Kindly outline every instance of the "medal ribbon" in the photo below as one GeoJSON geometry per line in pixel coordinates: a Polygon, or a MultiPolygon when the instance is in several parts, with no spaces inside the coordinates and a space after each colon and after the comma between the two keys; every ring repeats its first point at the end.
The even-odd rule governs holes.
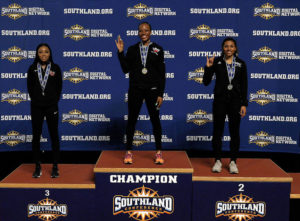
{"type": "Polygon", "coordinates": [[[144,67],[146,67],[146,63],[148,51],[149,47],[152,43],[151,41],[148,45],[148,46],[143,46],[141,42],[139,46],[140,50],[141,60],[144,67]]]}
{"type": "Polygon", "coordinates": [[[233,57],[232,63],[231,65],[229,64],[225,61],[228,75],[230,85],[231,83],[231,82],[235,75],[235,57],[233,57]]]}
{"type": "Polygon", "coordinates": [[[43,79],[42,73],[42,69],[40,63],[37,64],[38,74],[39,80],[42,90],[42,92],[44,92],[48,79],[50,72],[51,67],[51,63],[48,64],[45,72],[44,78],[43,79]]]}

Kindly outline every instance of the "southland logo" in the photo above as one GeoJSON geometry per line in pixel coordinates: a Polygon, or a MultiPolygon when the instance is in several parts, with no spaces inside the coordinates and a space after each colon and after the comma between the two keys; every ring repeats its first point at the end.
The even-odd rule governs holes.
{"type": "Polygon", "coordinates": [[[0,142],[1,144],[4,143],[12,147],[18,145],[18,144],[26,142],[26,135],[22,134],[18,133],[20,132],[15,131],[11,131],[6,134],[8,135],[1,135],[0,138],[0,142]]]}
{"type": "Polygon", "coordinates": [[[211,122],[213,121],[213,117],[212,114],[208,114],[206,111],[202,110],[196,110],[195,112],[191,114],[187,114],[187,123],[191,122],[199,126],[203,125],[209,122],[211,122]]]}
{"type": "Polygon", "coordinates": [[[264,89],[262,89],[258,91],[257,90],[256,94],[251,93],[249,102],[255,102],[260,105],[263,106],[270,103],[271,102],[276,102],[276,95],[274,94],[270,94],[270,92],[264,89]]]}
{"type": "Polygon", "coordinates": [[[68,38],[68,37],[76,41],[83,40],[81,39],[86,38],[90,37],[90,30],[88,29],[83,29],[85,28],[77,24],[70,27],[72,28],[69,29],[64,29],[64,38],[68,38]]]}
{"type": "Polygon", "coordinates": [[[147,143],[151,142],[151,136],[148,134],[144,134],[143,132],[136,130],[134,134],[133,141],[133,145],[135,146],[139,146],[144,144],[147,143]]]}
{"type": "Polygon", "coordinates": [[[192,80],[200,84],[202,84],[203,81],[204,69],[205,68],[201,67],[194,70],[195,71],[190,71],[188,74],[188,80],[192,80]]]}
{"type": "Polygon", "coordinates": [[[158,191],[143,186],[130,191],[128,196],[115,195],[113,199],[113,215],[117,215],[122,213],[124,214],[128,214],[130,218],[132,218],[136,220],[145,221],[151,220],[158,217],[163,214],[171,215],[174,211],[174,200],[173,196],[166,195],[162,196],[158,196],[158,191]]]}
{"type": "Polygon", "coordinates": [[[238,37],[239,34],[234,32],[234,30],[232,29],[212,29],[208,26],[203,24],[194,29],[190,29],[190,38],[196,38],[199,40],[203,41],[208,39],[212,37],[238,37]]]}
{"type": "Polygon", "coordinates": [[[257,50],[253,50],[252,53],[252,59],[256,59],[260,61],[261,62],[266,63],[272,61],[270,60],[278,59],[278,52],[276,51],[272,51],[272,49],[271,49],[266,46],[265,46],[257,50]]]}
{"type": "Polygon", "coordinates": [[[264,89],[262,89],[254,93],[250,93],[250,98],[249,102],[255,102],[260,105],[263,106],[270,103],[271,102],[279,102],[294,103],[298,103],[298,98],[293,98],[295,97],[291,94],[272,94],[268,91],[264,89]]]}
{"type": "Polygon", "coordinates": [[[22,50],[16,46],[14,46],[6,50],[2,50],[1,53],[1,57],[2,59],[6,59],[14,63],[18,62],[23,59],[31,58],[35,58],[35,51],[30,51],[22,50]]]}
{"type": "Polygon", "coordinates": [[[75,67],[71,69],[70,68],[69,72],[64,72],[63,75],[63,80],[69,80],[71,82],[76,84],[82,82],[84,80],[88,80],[89,78],[89,72],[83,70],[77,67],[75,67]]]}
{"type": "Polygon", "coordinates": [[[20,91],[16,89],[11,89],[13,90],[9,90],[8,93],[2,93],[1,96],[1,102],[7,102],[11,104],[12,105],[16,105],[22,102],[23,101],[28,101],[29,99],[29,95],[25,93],[21,93],[20,91]]]}
{"type": "Polygon", "coordinates": [[[98,37],[112,37],[112,33],[110,33],[105,29],[85,29],[84,27],[77,24],[72,26],[68,29],[64,29],[64,38],[68,38],[68,37],[76,41],[82,40],[83,38],[98,37]]]}
{"type": "Polygon", "coordinates": [[[261,131],[259,132],[258,132],[254,135],[250,135],[249,138],[249,144],[254,143],[258,146],[263,147],[264,147],[271,144],[275,144],[275,136],[273,135],[269,135],[267,132],[261,131]]]}
{"type": "Polygon", "coordinates": [[[88,114],[84,114],[78,110],[75,109],[71,111],[70,110],[69,114],[63,114],[62,117],[62,122],[67,122],[73,125],[74,126],[76,126],[84,122],[87,122],[88,120],[88,114]]]}
{"type": "Polygon", "coordinates": [[[46,12],[44,8],[34,7],[31,8],[23,7],[21,5],[14,3],[12,4],[11,4],[7,7],[2,7],[1,14],[3,16],[7,16],[12,19],[15,20],[16,20],[24,16],[32,15],[36,15],[49,16],[50,14],[51,13],[47,11],[46,12]]]}
{"type": "Polygon", "coordinates": [[[131,16],[139,20],[141,20],[149,16],[174,16],[177,14],[169,8],[160,8],[148,7],[147,5],[140,3],[132,7],[127,8],[127,17],[129,17],[131,16]]]}
{"type": "Polygon", "coordinates": [[[223,216],[228,217],[229,220],[244,221],[249,221],[255,218],[256,217],[264,217],[266,214],[266,203],[261,201],[255,202],[254,203],[253,198],[248,196],[241,193],[241,194],[231,197],[228,202],[221,201],[217,201],[216,204],[215,213],[215,217],[218,218],[223,216]]]}
{"type": "Polygon", "coordinates": [[[111,76],[110,76],[105,72],[94,72],[84,71],[76,66],[68,71],[63,72],[63,80],[67,80],[75,84],[79,83],[85,80],[111,80],[111,76]]]}
{"type": "Polygon", "coordinates": [[[300,16],[300,13],[297,8],[281,8],[275,7],[271,4],[269,3],[265,3],[267,4],[264,4],[259,7],[254,8],[254,16],[258,16],[266,20],[269,20],[275,17],[284,16],[300,16]]]}
{"type": "Polygon", "coordinates": [[[43,220],[44,221],[51,221],[56,219],[59,217],[66,217],[68,214],[68,208],[66,204],[57,204],[57,202],[51,199],[50,199],[47,198],[40,201],[36,204],[28,204],[28,216],[29,218],[35,216],[39,219],[43,220]]]}

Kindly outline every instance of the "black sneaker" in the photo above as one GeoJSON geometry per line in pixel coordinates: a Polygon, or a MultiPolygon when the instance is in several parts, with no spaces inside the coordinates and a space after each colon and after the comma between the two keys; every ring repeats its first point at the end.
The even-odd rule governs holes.
{"type": "Polygon", "coordinates": [[[57,165],[53,165],[51,176],[51,178],[58,178],[59,177],[59,173],[58,166],[57,165]]]}
{"type": "Polygon", "coordinates": [[[39,178],[42,174],[41,168],[40,164],[36,164],[35,170],[32,177],[35,178],[39,178]]]}

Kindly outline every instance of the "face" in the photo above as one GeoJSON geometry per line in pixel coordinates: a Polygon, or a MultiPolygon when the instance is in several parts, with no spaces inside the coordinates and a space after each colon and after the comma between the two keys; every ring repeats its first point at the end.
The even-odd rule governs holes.
{"type": "Polygon", "coordinates": [[[234,55],[237,50],[237,49],[234,42],[230,40],[225,42],[223,47],[223,51],[226,57],[230,57],[234,55]]]}
{"type": "Polygon", "coordinates": [[[50,52],[49,48],[45,46],[41,46],[38,50],[38,55],[41,61],[43,62],[47,62],[49,60],[50,56],[50,52]]]}
{"type": "Polygon", "coordinates": [[[141,24],[139,27],[138,34],[142,42],[146,42],[150,40],[151,30],[150,31],[150,26],[147,24],[141,24]]]}

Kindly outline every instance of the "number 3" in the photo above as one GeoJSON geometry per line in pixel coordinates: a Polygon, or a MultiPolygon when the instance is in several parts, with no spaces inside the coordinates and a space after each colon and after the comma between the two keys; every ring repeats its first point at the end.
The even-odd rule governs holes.
{"type": "Polygon", "coordinates": [[[50,191],[49,190],[45,190],[45,196],[48,196],[46,197],[50,196],[50,191]]]}

